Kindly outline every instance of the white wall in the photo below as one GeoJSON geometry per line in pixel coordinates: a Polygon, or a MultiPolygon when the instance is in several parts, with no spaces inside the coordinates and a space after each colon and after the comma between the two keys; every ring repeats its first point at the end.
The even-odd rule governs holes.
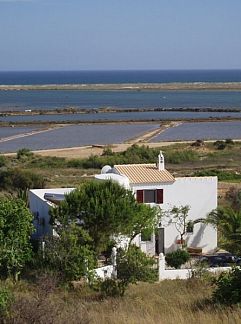
{"type": "MultiPolygon", "coordinates": [[[[150,189],[163,189],[163,204],[160,204],[160,208],[164,211],[172,210],[173,206],[181,207],[189,204],[190,208],[188,220],[195,220],[201,218],[206,218],[208,213],[217,207],[217,177],[186,177],[184,178],[176,178],[175,183],[169,183],[146,185],[132,185],[132,191],[150,189]]],[[[195,224],[193,234],[185,236],[188,246],[193,247],[198,247],[202,248],[203,252],[207,252],[216,248],[217,244],[217,232],[211,225],[195,224]]],[[[174,224],[168,224],[171,218],[166,218],[162,220],[162,225],[165,229],[164,241],[165,247],[165,254],[177,248],[176,240],[181,238],[177,231],[174,224]]]]}
{"type": "Polygon", "coordinates": [[[34,219],[33,223],[36,229],[35,233],[33,234],[33,238],[40,238],[43,236],[48,235],[52,235],[53,231],[52,227],[49,223],[50,219],[49,211],[50,207],[55,205],[44,199],[44,195],[45,193],[66,194],[72,191],[75,188],[57,188],[55,189],[38,189],[30,190],[28,194],[29,206],[30,210],[33,214],[34,215],[34,219]],[[36,217],[37,212],[38,213],[38,217],[36,217]]]}
{"type": "MultiPolygon", "coordinates": [[[[188,279],[192,277],[194,269],[166,269],[165,266],[165,256],[161,253],[159,256],[159,264],[158,268],[159,274],[159,281],[166,280],[184,279],[188,279]]],[[[206,270],[210,272],[210,273],[219,274],[222,272],[227,272],[231,270],[233,268],[229,267],[217,267],[215,268],[207,268],[206,270]]]]}
{"type": "Polygon", "coordinates": [[[112,278],[113,276],[114,269],[113,265],[107,265],[109,266],[105,266],[103,267],[97,268],[93,270],[96,276],[101,279],[112,278]]]}

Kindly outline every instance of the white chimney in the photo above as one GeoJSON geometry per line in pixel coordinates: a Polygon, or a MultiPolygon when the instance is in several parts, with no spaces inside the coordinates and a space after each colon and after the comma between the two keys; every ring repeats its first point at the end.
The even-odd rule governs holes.
{"type": "Polygon", "coordinates": [[[157,169],[160,171],[165,169],[164,157],[162,153],[162,152],[161,150],[159,156],[158,154],[157,169]]]}

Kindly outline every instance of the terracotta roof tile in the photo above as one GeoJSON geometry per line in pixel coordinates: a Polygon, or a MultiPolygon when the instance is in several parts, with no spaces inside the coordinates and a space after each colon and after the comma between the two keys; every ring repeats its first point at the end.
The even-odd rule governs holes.
{"type": "Polygon", "coordinates": [[[155,164],[130,164],[128,165],[115,165],[114,167],[117,171],[119,173],[128,177],[131,184],[148,183],[173,182],[175,181],[175,179],[167,170],[163,170],[159,171],[156,166],[155,164]]]}

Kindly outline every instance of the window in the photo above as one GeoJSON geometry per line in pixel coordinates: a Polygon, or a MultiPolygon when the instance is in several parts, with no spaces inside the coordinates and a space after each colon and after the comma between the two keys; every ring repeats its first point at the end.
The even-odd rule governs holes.
{"type": "Polygon", "coordinates": [[[156,189],[154,190],[137,190],[136,193],[136,198],[139,203],[153,203],[162,204],[163,202],[163,189],[156,189]]]}
{"type": "Polygon", "coordinates": [[[144,203],[155,203],[156,201],[156,190],[144,190],[144,203]]]}

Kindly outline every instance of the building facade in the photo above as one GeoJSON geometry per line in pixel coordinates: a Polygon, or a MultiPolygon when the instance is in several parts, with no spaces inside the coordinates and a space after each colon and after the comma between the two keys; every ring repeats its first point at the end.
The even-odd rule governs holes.
{"type": "MultiPolygon", "coordinates": [[[[217,177],[184,177],[174,178],[165,168],[164,155],[160,153],[156,164],[136,164],[108,166],[103,167],[100,174],[94,177],[99,180],[110,180],[118,182],[120,185],[132,191],[139,203],[145,203],[160,208],[160,213],[163,215],[156,232],[147,238],[142,235],[138,235],[133,242],[142,249],[146,253],[152,255],[170,252],[176,249],[180,246],[180,234],[177,229],[177,223],[171,216],[170,211],[175,207],[179,208],[188,205],[189,209],[187,221],[194,222],[201,219],[205,219],[210,212],[217,208],[217,177]]],[[[47,235],[53,235],[53,230],[50,224],[49,208],[57,205],[60,201],[64,199],[65,194],[71,192],[75,188],[56,188],[54,189],[38,189],[29,191],[29,205],[34,217],[34,224],[36,229],[34,237],[39,239],[47,235]]],[[[189,233],[184,235],[185,243],[188,247],[199,249],[204,253],[213,251],[217,246],[217,233],[215,228],[202,222],[197,222],[189,233]]],[[[123,237],[120,240],[120,245],[124,245],[129,241],[123,237]]]]}
{"type": "Polygon", "coordinates": [[[188,205],[189,209],[187,221],[194,223],[197,222],[193,227],[191,231],[184,236],[185,244],[191,248],[199,249],[204,253],[213,251],[217,246],[217,233],[215,228],[197,220],[205,219],[210,212],[217,208],[217,177],[184,177],[174,178],[165,168],[164,155],[160,152],[158,159],[156,164],[140,164],[116,165],[112,168],[108,166],[103,167],[101,174],[95,176],[96,179],[103,180],[111,179],[118,182],[119,184],[132,191],[139,203],[144,203],[159,207],[163,216],[157,230],[148,241],[142,239],[141,235],[137,237],[135,243],[141,247],[143,251],[152,254],[166,253],[175,250],[180,244],[180,234],[177,229],[177,223],[171,216],[170,211],[175,207],[181,208],[188,205]]]}

